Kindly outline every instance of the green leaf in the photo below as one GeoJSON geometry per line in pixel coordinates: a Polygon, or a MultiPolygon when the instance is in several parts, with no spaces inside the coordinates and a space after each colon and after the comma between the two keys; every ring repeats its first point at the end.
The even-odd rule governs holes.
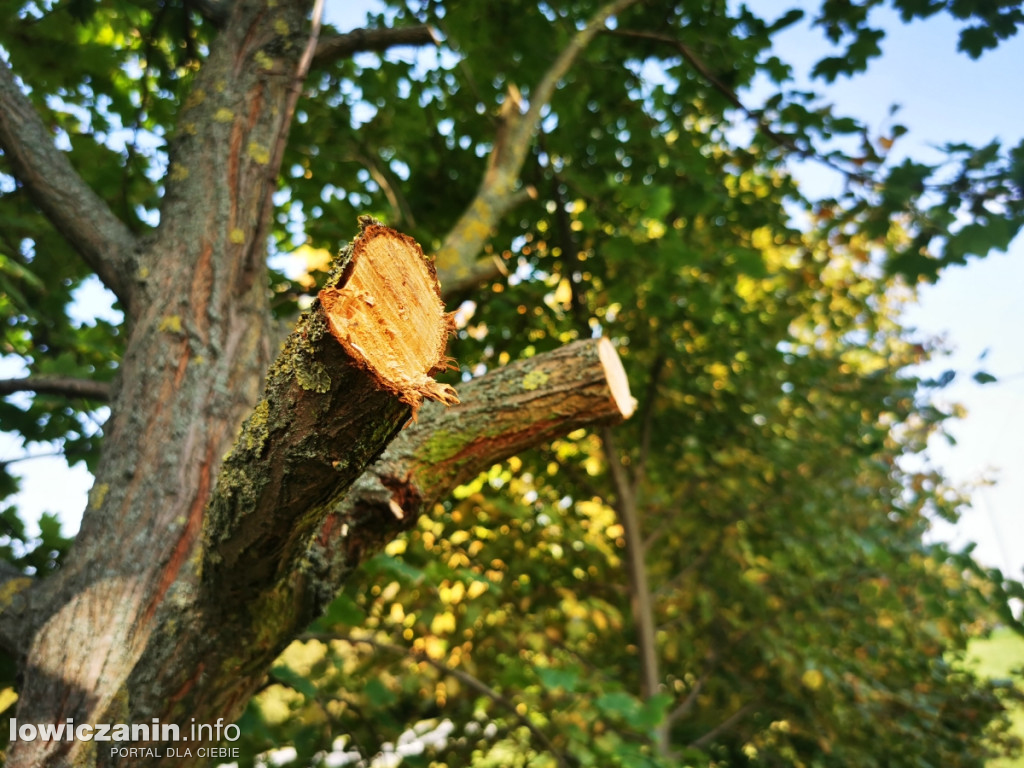
{"type": "Polygon", "coordinates": [[[340,624],[355,627],[361,626],[366,618],[366,613],[347,593],[341,592],[330,604],[323,616],[316,620],[313,624],[314,631],[323,631],[340,624]]]}
{"type": "Polygon", "coordinates": [[[374,707],[383,708],[390,706],[397,701],[397,695],[379,680],[374,678],[369,680],[365,686],[364,692],[368,700],[374,707]]]}
{"type": "Polygon", "coordinates": [[[270,672],[271,676],[278,681],[300,693],[308,699],[313,700],[317,699],[318,692],[316,686],[306,677],[299,674],[290,668],[282,664],[278,664],[273,667],[270,672]]]}
{"type": "Polygon", "coordinates": [[[560,689],[571,692],[576,690],[580,675],[580,669],[576,667],[563,669],[561,668],[538,668],[536,671],[538,676],[546,687],[550,689],[560,689]]]}

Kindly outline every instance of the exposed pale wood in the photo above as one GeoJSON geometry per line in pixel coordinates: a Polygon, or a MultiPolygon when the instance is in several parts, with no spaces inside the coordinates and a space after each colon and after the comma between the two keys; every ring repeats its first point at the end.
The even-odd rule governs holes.
{"type": "Polygon", "coordinates": [[[609,392],[624,418],[629,418],[635,412],[637,405],[636,401],[631,395],[627,377],[621,359],[608,338],[601,338],[598,343],[598,354],[607,379],[609,392]]]}
{"type": "Polygon", "coordinates": [[[351,246],[351,260],[345,267],[339,287],[327,286],[319,294],[331,332],[357,364],[377,378],[381,386],[417,410],[425,397],[451,405],[459,401],[453,389],[432,379],[431,375],[449,366],[449,360],[444,354],[448,337],[453,327],[450,316],[445,313],[434,266],[414,240],[383,226],[369,223],[351,246]]]}

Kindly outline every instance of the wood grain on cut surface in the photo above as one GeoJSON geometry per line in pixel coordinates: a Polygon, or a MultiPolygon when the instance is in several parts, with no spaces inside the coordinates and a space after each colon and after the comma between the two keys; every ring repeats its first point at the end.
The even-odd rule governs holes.
{"type": "Polygon", "coordinates": [[[416,409],[425,398],[451,404],[459,402],[452,387],[434,382],[430,375],[446,367],[445,347],[452,325],[441,301],[435,269],[416,242],[407,236],[377,224],[367,225],[352,245],[351,258],[337,287],[326,287],[319,294],[332,334],[356,362],[379,380],[382,386],[416,409]]]}

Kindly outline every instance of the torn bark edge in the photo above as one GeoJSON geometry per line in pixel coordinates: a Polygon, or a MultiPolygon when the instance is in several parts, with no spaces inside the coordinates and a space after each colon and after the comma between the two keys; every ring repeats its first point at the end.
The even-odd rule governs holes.
{"type": "Polygon", "coordinates": [[[433,375],[450,367],[452,360],[445,355],[448,337],[454,330],[453,316],[445,312],[435,267],[416,241],[383,225],[369,216],[359,219],[361,231],[343,256],[344,262],[338,273],[319,294],[318,298],[325,311],[331,333],[358,366],[372,375],[382,387],[412,407],[414,419],[424,399],[435,400],[448,405],[457,404],[458,398],[453,388],[435,381],[433,375]]]}

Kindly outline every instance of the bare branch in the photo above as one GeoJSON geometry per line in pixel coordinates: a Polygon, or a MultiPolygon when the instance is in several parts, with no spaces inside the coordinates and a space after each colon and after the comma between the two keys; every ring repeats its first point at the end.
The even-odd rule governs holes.
{"type": "MultiPolygon", "coordinates": [[[[635,488],[631,486],[629,477],[616,448],[611,428],[606,426],[601,432],[601,441],[615,492],[615,508],[619,522],[624,530],[631,609],[636,631],[636,642],[640,659],[643,695],[649,698],[658,692],[660,684],[659,662],[653,600],[649,585],[639,508],[636,501],[635,488]]],[[[660,755],[668,755],[670,747],[667,721],[657,729],[656,742],[660,755]]]]}
{"type": "Polygon", "coordinates": [[[530,138],[539,126],[543,109],[550,101],[557,87],[575,62],[596,35],[605,28],[606,22],[638,2],[638,0],[614,0],[599,9],[586,26],[577,33],[545,74],[540,82],[530,94],[530,107],[523,119],[519,124],[512,143],[523,145],[524,154],[530,138]]]}
{"type": "Polygon", "coordinates": [[[344,33],[322,37],[317,45],[313,60],[316,65],[321,65],[340,59],[350,57],[361,52],[382,52],[394,47],[405,46],[441,45],[440,36],[434,27],[425,24],[407,27],[382,29],[359,29],[344,33]]]}
{"type": "Polygon", "coordinates": [[[64,396],[72,398],[83,398],[104,401],[109,401],[111,394],[111,385],[107,382],[61,377],[27,377],[21,378],[0,380],[0,396],[25,391],[35,392],[39,394],[51,394],[64,396]]]}
{"type": "Polygon", "coordinates": [[[640,450],[633,477],[634,485],[638,491],[642,490],[646,477],[646,467],[650,451],[650,441],[654,418],[654,406],[661,375],[667,360],[665,355],[659,352],[650,366],[648,377],[648,385],[646,389],[642,409],[640,450]]]}
{"type": "Polygon", "coordinates": [[[700,737],[689,744],[689,748],[703,748],[713,741],[718,735],[727,730],[744,718],[755,706],[755,702],[749,702],[723,721],[700,737]]]}
{"type": "Polygon", "coordinates": [[[499,124],[485,174],[475,198],[446,237],[436,254],[439,277],[450,293],[466,290],[497,275],[494,266],[487,262],[477,263],[479,253],[502,217],[525,198],[518,188],[521,170],[535,134],[540,124],[542,111],[571,67],[586,47],[611,17],[620,13],[640,0],[614,0],[600,9],[563,50],[530,94],[529,106],[524,115],[518,89],[511,87],[499,117],[499,124]]]}
{"type": "Polygon", "coordinates": [[[700,677],[696,681],[690,691],[680,704],[667,714],[666,720],[669,727],[687,714],[693,707],[696,703],[698,697],[704,686],[717,666],[717,658],[712,651],[709,666],[700,677]]]}
{"type": "Polygon", "coordinates": [[[400,184],[396,183],[392,173],[388,167],[382,163],[371,149],[364,147],[353,155],[353,159],[363,165],[367,170],[386,196],[395,216],[394,226],[416,227],[415,218],[406,198],[402,192],[400,184]]]}
{"type": "MultiPolygon", "coordinates": [[[[310,30],[303,53],[298,62],[290,83],[283,118],[280,123],[269,165],[275,172],[280,167],[287,143],[294,114],[319,41],[322,19],[324,0],[315,0],[312,13],[310,30]]],[[[273,194],[265,194],[262,203],[261,227],[265,225],[271,214],[273,206],[273,194]]]]}
{"type": "Polygon", "coordinates": [[[128,315],[133,314],[133,262],[136,239],[124,223],[114,215],[106,203],[75,171],[66,154],[55,147],[52,135],[18,84],[8,62],[0,59],[0,145],[15,177],[26,189],[34,202],[106,286],[115,293],[128,315]]]}

